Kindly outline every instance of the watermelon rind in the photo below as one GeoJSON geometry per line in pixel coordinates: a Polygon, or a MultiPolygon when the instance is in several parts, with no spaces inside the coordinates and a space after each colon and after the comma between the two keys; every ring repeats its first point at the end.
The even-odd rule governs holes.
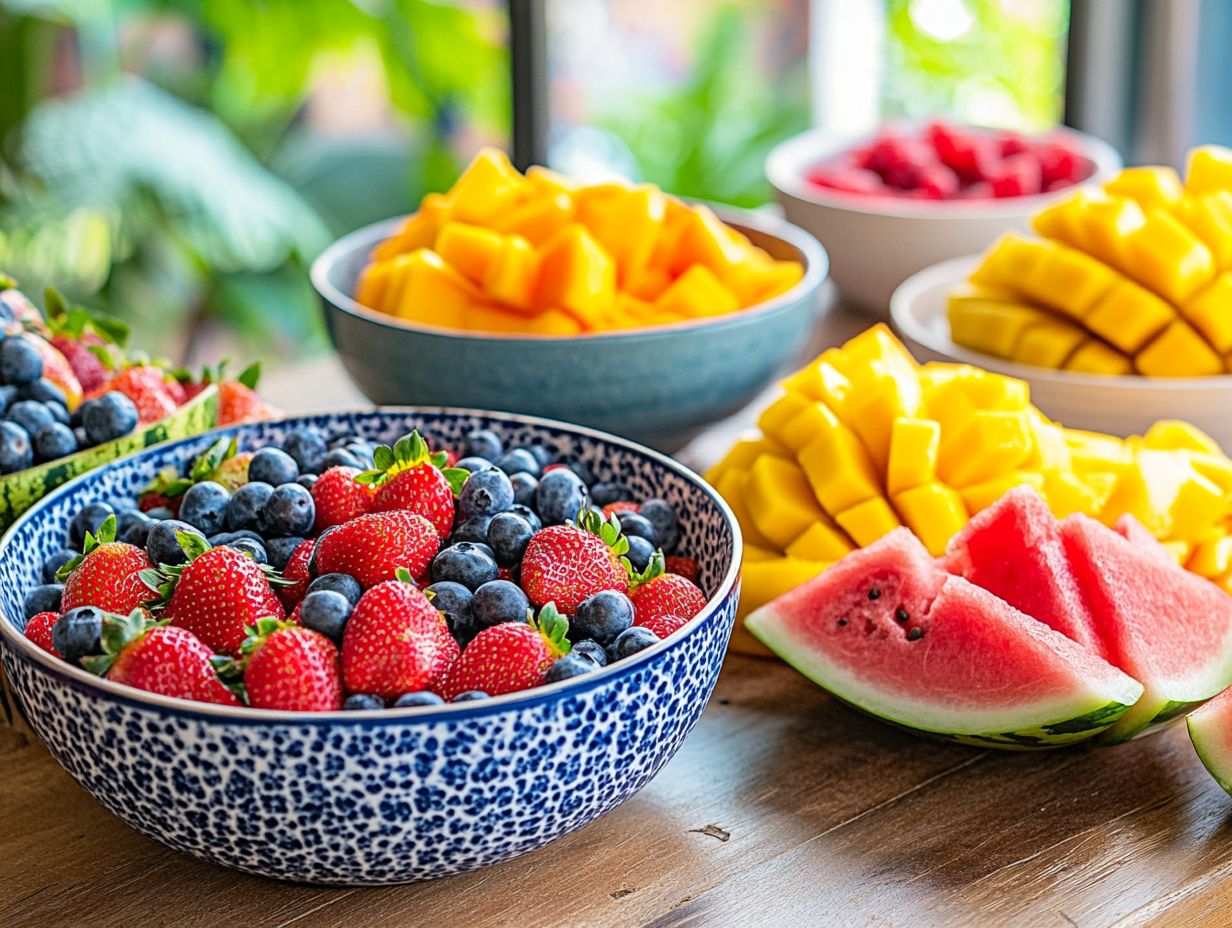
{"type": "Polygon", "coordinates": [[[746,617],[745,626],[784,661],[839,700],[871,716],[918,734],[970,745],[1010,750],[1025,750],[1055,748],[1092,739],[1118,721],[1142,696],[1142,685],[1124,674],[1117,674],[1105,682],[1087,681],[1075,685],[1071,692],[1031,702],[1023,699],[1015,708],[976,709],[938,706],[915,700],[900,693],[888,693],[827,660],[824,655],[791,634],[790,630],[774,620],[772,612],[766,606],[746,617]]]}
{"type": "Polygon", "coordinates": [[[1190,739],[1200,760],[1207,771],[1226,792],[1232,795],[1232,738],[1229,731],[1229,720],[1225,711],[1211,712],[1200,711],[1188,716],[1187,723],[1190,739]]]}
{"type": "Polygon", "coordinates": [[[209,430],[217,424],[219,402],[217,387],[211,385],[162,420],[137,429],[125,436],[53,461],[0,477],[0,530],[7,529],[21,514],[54,488],[105,463],[161,442],[193,436],[209,430]]]}

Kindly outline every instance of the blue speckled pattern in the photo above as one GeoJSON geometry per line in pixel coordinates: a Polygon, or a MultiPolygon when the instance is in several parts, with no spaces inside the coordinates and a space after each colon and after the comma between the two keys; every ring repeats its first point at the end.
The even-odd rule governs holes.
{"type": "Polygon", "coordinates": [[[540,420],[442,410],[392,410],[316,417],[228,429],[147,450],[64,485],[29,511],[0,543],[0,632],[4,669],[34,728],[66,770],[109,810],[142,832],[189,854],[249,872],[289,880],[346,885],[402,883],[472,870],[534,850],[606,813],[646,784],[673,754],[696,722],[713,690],[735,616],[738,534],[729,510],[700,480],[675,463],[618,439],[540,420]],[[416,426],[436,444],[455,444],[471,429],[492,427],[511,443],[539,442],[588,462],[599,479],[621,479],[642,495],[660,495],[677,505],[682,524],[681,549],[697,557],[709,605],[693,622],[654,648],[593,674],[521,694],[439,708],[303,715],[208,706],[155,696],[92,677],[45,654],[21,636],[23,591],[37,582],[42,561],[60,547],[71,514],[92,499],[128,500],[163,466],[182,463],[230,432],[248,449],[280,440],[289,427],[305,422],[391,441],[416,426]]]}

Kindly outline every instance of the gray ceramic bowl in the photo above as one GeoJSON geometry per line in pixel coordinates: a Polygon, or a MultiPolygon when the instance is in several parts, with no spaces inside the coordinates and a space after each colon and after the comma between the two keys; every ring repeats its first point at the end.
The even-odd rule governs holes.
{"type": "Polygon", "coordinates": [[[483,408],[538,415],[604,429],[669,451],[679,447],[706,425],[730,415],[748,403],[803,347],[819,313],[818,291],[828,272],[828,255],[813,236],[781,220],[742,212],[718,211],[722,218],[776,258],[802,261],[806,273],[795,287],[774,299],[744,311],[719,318],[646,329],[570,337],[520,336],[471,334],[410,324],[358,304],[350,295],[373,247],[400,226],[397,218],[364,227],[333,244],[314,263],[310,277],[323,303],[329,333],[349,374],[368,398],[380,405],[442,405],[483,408]]]}

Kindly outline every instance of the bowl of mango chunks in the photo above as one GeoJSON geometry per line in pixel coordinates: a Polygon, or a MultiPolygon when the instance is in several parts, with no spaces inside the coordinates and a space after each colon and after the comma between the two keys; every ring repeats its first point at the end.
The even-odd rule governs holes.
{"type": "Polygon", "coordinates": [[[1232,149],[1206,145],[1191,151],[1184,179],[1169,167],[1130,167],[1100,187],[1087,187],[1035,214],[1032,235],[1007,234],[982,254],[940,263],[913,275],[898,288],[891,302],[892,323],[922,357],[967,362],[1026,380],[1037,403],[1048,415],[1074,426],[1125,435],[1139,433],[1160,418],[1186,418],[1215,438],[1224,449],[1232,448],[1232,420],[1226,415],[1232,396],[1232,149]]]}
{"type": "Polygon", "coordinates": [[[417,213],[365,227],[339,240],[318,258],[311,272],[334,344],[349,374],[368,397],[381,405],[444,405],[534,414],[604,429],[670,451],[684,444],[697,430],[744,407],[804,345],[820,310],[819,289],[828,272],[827,254],[813,236],[773,216],[686,203],[650,185],[619,182],[583,185],[541,167],[518,173],[500,151],[482,151],[447,193],[426,195],[417,213]]]}

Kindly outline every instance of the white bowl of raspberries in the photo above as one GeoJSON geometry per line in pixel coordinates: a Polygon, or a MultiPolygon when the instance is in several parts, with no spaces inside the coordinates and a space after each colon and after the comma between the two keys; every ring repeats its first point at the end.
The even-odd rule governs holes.
{"type": "Polygon", "coordinates": [[[1026,229],[1031,216],[1052,200],[1081,184],[1101,183],[1121,168],[1122,160],[1114,148],[1096,137],[1063,127],[1039,136],[936,122],[886,126],[872,138],[853,139],[834,136],[823,130],[809,130],[778,145],[767,158],[766,173],[788,220],[814,234],[825,246],[831,258],[831,273],[841,295],[864,310],[884,317],[894,289],[912,273],[947,259],[980,252],[1004,232],[1026,229]]]}

